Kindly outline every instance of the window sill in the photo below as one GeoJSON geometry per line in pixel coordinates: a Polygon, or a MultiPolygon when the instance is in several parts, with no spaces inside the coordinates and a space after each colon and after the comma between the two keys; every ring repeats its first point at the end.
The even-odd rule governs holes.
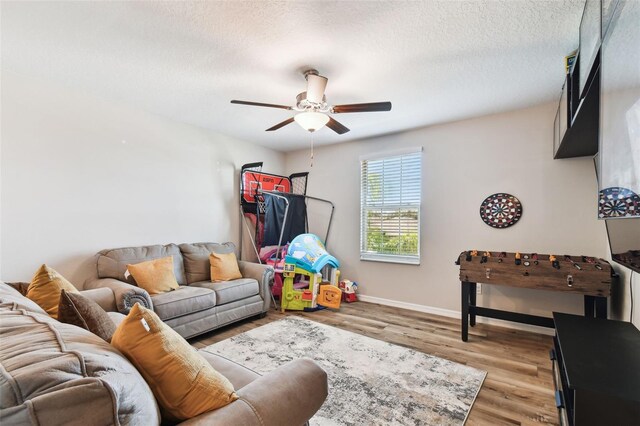
{"type": "Polygon", "coordinates": [[[389,263],[409,265],[420,266],[420,259],[415,257],[401,256],[370,254],[372,255],[361,254],[360,259],[362,261],[369,261],[374,262],[389,263]]]}

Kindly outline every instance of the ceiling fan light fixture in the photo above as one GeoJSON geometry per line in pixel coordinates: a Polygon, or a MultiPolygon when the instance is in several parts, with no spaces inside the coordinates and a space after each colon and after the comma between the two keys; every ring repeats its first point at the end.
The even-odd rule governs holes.
{"type": "Polygon", "coordinates": [[[294,120],[304,129],[310,132],[314,132],[318,130],[324,126],[329,122],[329,117],[323,113],[315,112],[303,112],[295,115],[294,120]]]}

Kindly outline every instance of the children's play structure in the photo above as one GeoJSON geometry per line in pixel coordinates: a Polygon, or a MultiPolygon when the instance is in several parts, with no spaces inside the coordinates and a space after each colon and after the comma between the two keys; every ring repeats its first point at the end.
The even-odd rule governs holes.
{"type": "Polygon", "coordinates": [[[327,252],[325,246],[327,242],[335,205],[330,201],[306,195],[308,173],[295,173],[289,177],[262,172],[262,162],[242,165],[240,180],[240,209],[243,226],[241,232],[246,231],[251,237],[251,242],[259,262],[274,266],[275,273],[272,295],[274,306],[278,306],[274,297],[280,297],[280,310],[316,310],[324,307],[339,308],[342,297],[342,290],[338,287],[340,274],[338,260],[327,252]],[[313,201],[315,207],[309,211],[316,214],[316,209],[330,208],[324,241],[320,237],[308,233],[308,201],[313,201]]]}
{"type": "Polygon", "coordinates": [[[282,273],[284,277],[284,284],[281,294],[281,310],[312,310],[317,309],[318,305],[326,307],[339,308],[341,300],[342,292],[338,287],[338,281],[340,273],[338,269],[339,265],[338,260],[327,252],[324,245],[315,234],[301,234],[293,239],[289,245],[282,273]],[[296,277],[300,278],[296,283],[296,277]]]}

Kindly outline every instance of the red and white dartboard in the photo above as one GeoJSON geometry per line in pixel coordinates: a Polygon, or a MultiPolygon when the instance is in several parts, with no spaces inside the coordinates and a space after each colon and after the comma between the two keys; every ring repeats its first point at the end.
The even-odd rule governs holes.
{"type": "Polygon", "coordinates": [[[488,225],[495,228],[506,228],[512,226],[520,220],[523,210],[520,201],[513,195],[505,193],[496,193],[486,198],[482,203],[480,207],[480,215],[483,221],[488,225]]]}

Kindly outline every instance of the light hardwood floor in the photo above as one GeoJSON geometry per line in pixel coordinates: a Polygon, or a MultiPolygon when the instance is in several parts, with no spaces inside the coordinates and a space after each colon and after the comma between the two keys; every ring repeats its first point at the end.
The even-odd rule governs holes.
{"type": "Polygon", "coordinates": [[[191,340],[193,346],[200,348],[279,319],[286,315],[299,315],[312,320],[410,348],[487,371],[487,376],[467,421],[467,425],[513,425],[558,424],[557,413],[555,406],[551,368],[548,352],[552,345],[552,337],[502,327],[479,324],[470,329],[469,342],[465,343],[460,340],[460,320],[396,308],[361,302],[350,304],[342,304],[340,311],[325,310],[311,313],[299,312],[289,312],[282,314],[272,309],[264,319],[247,320],[191,340]]]}

